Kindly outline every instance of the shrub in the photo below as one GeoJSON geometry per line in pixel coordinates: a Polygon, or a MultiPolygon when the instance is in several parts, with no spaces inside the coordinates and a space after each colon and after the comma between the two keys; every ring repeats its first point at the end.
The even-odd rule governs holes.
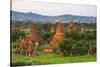
{"type": "Polygon", "coordinates": [[[53,36],[54,34],[55,33],[48,32],[44,32],[42,35],[44,41],[49,42],[53,36]]]}
{"type": "Polygon", "coordinates": [[[69,40],[66,39],[62,40],[63,41],[59,44],[59,48],[61,52],[64,52],[65,56],[67,54],[68,55],[72,47],[73,43],[71,39],[69,40]]]}
{"type": "Polygon", "coordinates": [[[76,55],[82,55],[87,54],[88,47],[81,41],[75,41],[73,45],[73,50],[74,50],[76,55]]]}
{"type": "Polygon", "coordinates": [[[12,42],[14,42],[18,40],[21,35],[21,37],[25,37],[25,35],[26,35],[24,31],[19,31],[21,30],[17,29],[13,31],[12,30],[11,39],[12,37],[12,42]]]}
{"type": "Polygon", "coordinates": [[[65,34],[65,38],[70,38],[74,40],[86,40],[90,41],[91,40],[95,40],[96,38],[96,32],[86,32],[82,33],[78,32],[66,32],[65,34]]]}
{"type": "Polygon", "coordinates": [[[65,55],[82,55],[87,54],[88,47],[81,41],[77,41],[70,39],[66,39],[62,40],[63,41],[59,44],[59,48],[62,53],[63,51],[65,55]]]}

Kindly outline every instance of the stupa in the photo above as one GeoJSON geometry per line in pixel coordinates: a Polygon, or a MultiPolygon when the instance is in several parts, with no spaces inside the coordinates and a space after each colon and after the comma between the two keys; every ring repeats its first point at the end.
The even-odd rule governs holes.
{"type": "Polygon", "coordinates": [[[35,47],[39,45],[41,43],[41,39],[39,35],[38,34],[38,33],[34,24],[32,23],[29,35],[25,38],[21,39],[20,38],[20,42],[19,47],[16,48],[16,53],[21,53],[18,51],[24,51],[26,55],[31,56],[36,56],[37,52],[36,54],[36,50],[33,49],[33,45],[35,47]],[[34,55],[34,53],[35,53],[35,54],[34,55]]]}
{"type": "Polygon", "coordinates": [[[55,34],[50,43],[50,48],[54,48],[52,49],[57,48],[58,44],[60,43],[64,36],[64,33],[63,32],[61,20],[60,20],[56,23],[59,23],[57,25],[57,29],[55,34]]]}
{"type": "Polygon", "coordinates": [[[82,33],[86,31],[84,24],[83,26],[82,24],[80,32],[82,33]]]}
{"type": "Polygon", "coordinates": [[[74,29],[74,24],[72,20],[71,21],[70,20],[66,29],[66,32],[72,32],[74,29]]]}
{"type": "Polygon", "coordinates": [[[30,33],[28,38],[31,40],[32,40],[33,43],[39,43],[40,44],[41,43],[41,39],[38,33],[38,31],[37,31],[34,23],[32,23],[30,33]]]}

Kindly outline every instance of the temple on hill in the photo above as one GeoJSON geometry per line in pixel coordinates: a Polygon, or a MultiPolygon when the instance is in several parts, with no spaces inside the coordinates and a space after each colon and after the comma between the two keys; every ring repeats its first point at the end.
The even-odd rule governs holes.
{"type": "Polygon", "coordinates": [[[74,29],[74,24],[72,20],[70,21],[69,22],[67,26],[66,31],[67,32],[72,32],[74,29]]]}
{"type": "Polygon", "coordinates": [[[57,48],[58,44],[60,43],[64,36],[64,33],[63,32],[61,20],[59,20],[57,24],[57,29],[55,34],[50,43],[50,48],[57,48]]]}
{"type": "Polygon", "coordinates": [[[25,55],[32,56],[36,56],[37,54],[36,50],[33,48],[36,47],[41,43],[41,39],[39,35],[38,34],[38,33],[34,24],[32,23],[30,30],[30,32],[28,36],[26,38],[20,39],[20,43],[18,47],[16,49],[16,53],[20,53],[22,51],[23,52],[24,50],[25,55]]]}
{"type": "Polygon", "coordinates": [[[51,33],[55,32],[54,27],[54,26],[55,25],[51,24],[50,32],[53,32],[51,33]]]}

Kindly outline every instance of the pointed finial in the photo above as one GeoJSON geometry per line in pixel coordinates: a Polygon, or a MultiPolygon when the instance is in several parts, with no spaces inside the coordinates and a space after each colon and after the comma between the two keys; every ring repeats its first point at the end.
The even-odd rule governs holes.
{"type": "Polygon", "coordinates": [[[61,18],[59,16],[58,21],[60,24],[61,22],[61,18]]]}

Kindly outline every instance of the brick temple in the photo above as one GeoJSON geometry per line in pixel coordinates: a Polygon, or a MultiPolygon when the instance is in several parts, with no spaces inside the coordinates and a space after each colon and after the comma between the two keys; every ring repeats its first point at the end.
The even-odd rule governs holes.
{"type": "Polygon", "coordinates": [[[20,37],[20,42],[18,47],[16,49],[16,53],[24,52],[26,54],[24,55],[32,56],[36,56],[37,54],[36,50],[34,48],[38,46],[41,42],[41,40],[40,36],[39,36],[35,26],[34,23],[32,23],[30,28],[30,32],[28,36],[26,36],[26,38],[21,39],[20,37]]]}
{"type": "Polygon", "coordinates": [[[50,43],[50,48],[57,48],[58,44],[60,43],[64,36],[64,33],[63,32],[61,20],[60,19],[57,23],[57,29],[55,34],[50,43]]]}
{"type": "Polygon", "coordinates": [[[71,19],[71,22],[70,20],[67,26],[66,31],[67,32],[72,32],[74,29],[74,23],[71,19]]]}
{"type": "Polygon", "coordinates": [[[30,30],[30,32],[28,36],[29,40],[30,40],[34,43],[38,43],[36,42],[41,43],[41,39],[36,28],[34,23],[32,23],[30,30]]]}

